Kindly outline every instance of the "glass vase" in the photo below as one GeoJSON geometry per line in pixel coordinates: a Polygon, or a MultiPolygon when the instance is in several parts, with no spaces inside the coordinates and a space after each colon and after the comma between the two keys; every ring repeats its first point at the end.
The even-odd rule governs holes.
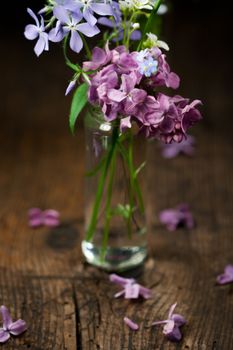
{"type": "Polygon", "coordinates": [[[109,122],[105,120],[101,111],[89,105],[84,118],[85,131],[86,159],[85,190],[85,236],[82,242],[82,251],[88,263],[110,271],[121,271],[133,268],[143,263],[147,253],[145,202],[145,178],[144,173],[146,149],[146,142],[144,136],[139,134],[135,125],[121,133],[119,119],[109,122]]]}

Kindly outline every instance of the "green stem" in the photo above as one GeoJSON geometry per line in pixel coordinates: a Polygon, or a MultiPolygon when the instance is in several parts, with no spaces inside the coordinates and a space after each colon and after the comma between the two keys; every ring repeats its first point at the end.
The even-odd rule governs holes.
{"type": "Polygon", "coordinates": [[[81,67],[77,64],[72,63],[69,59],[67,55],[67,47],[68,35],[67,35],[64,40],[63,45],[63,52],[66,64],[66,65],[72,69],[77,72],[81,72],[81,67]]]}
{"type": "Polygon", "coordinates": [[[128,237],[131,238],[132,234],[132,214],[134,202],[133,196],[134,180],[133,176],[134,172],[133,165],[133,138],[131,130],[130,129],[130,134],[128,150],[129,167],[130,177],[129,197],[130,213],[128,220],[128,226],[127,224],[128,230],[128,237]]]}
{"type": "Polygon", "coordinates": [[[95,230],[97,222],[99,210],[103,193],[106,180],[110,164],[111,164],[112,156],[113,156],[119,135],[118,125],[113,129],[112,142],[111,146],[107,155],[106,161],[104,163],[103,170],[99,180],[94,206],[90,223],[88,227],[86,235],[86,239],[87,241],[91,241],[94,235],[95,230]]]}
{"type": "Polygon", "coordinates": [[[107,195],[105,211],[105,219],[106,217],[103,235],[103,238],[101,252],[101,258],[102,262],[104,260],[107,248],[108,239],[109,233],[109,229],[111,217],[111,202],[113,185],[113,181],[115,172],[116,158],[116,149],[115,147],[113,152],[109,177],[109,182],[107,191],[107,195]]]}
{"type": "Polygon", "coordinates": [[[86,40],[84,36],[85,35],[83,35],[80,33],[82,40],[84,44],[84,47],[86,51],[87,57],[90,61],[91,60],[92,54],[90,50],[86,40]]]}
{"type": "Polygon", "coordinates": [[[141,40],[138,46],[137,51],[140,51],[143,43],[145,39],[147,33],[151,26],[153,19],[154,21],[154,16],[155,16],[161,4],[162,0],[157,0],[151,13],[145,26],[141,40]]]}

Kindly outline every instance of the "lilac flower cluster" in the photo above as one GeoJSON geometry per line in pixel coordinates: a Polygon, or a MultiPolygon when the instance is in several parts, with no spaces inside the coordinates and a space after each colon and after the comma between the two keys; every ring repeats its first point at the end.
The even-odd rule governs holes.
{"type": "Polygon", "coordinates": [[[141,132],[145,133],[146,137],[150,138],[155,137],[167,143],[180,142],[186,138],[187,130],[194,124],[201,119],[201,114],[196,107],[201,103],[198,99],[190,103],[189,99],[184,98],[178,95],[171,97],[157,91],[157,88],[162,86],[174,89],[179,87],[180,79],[175,73],[171,71],[165,56],[158,47],[144,50],[140,52],[128,52],[124,46],[119,46],[111,51],[106,44],[105,50],[97,47],[93,51],[92,61],[83,62],[83,71],[96,71],[91,76],[91,81],[89,89],[88,97],[91,104],[100,106],[105,117],[109,122],[120,118],[120,126],[122,131],[130,127],[133,121],[137,123],[141,132]]]}
{"type": "Polygon", "coordinates": [[[98,34],[100,31],[96,24],[97,24],[97,20],[96,15],[105,16],[114,16],[115,14],[112,5],[110,1],[98,0],[99,1],[91,0],[84,1],[82,0],[56,0],[49,2],[48,6],[39,11],[40,21],[34,12],[30,9],[27,10],[29,14],[34,20],[36,24],[30,24],[26,26],[24,34],[27,39],[32,40],[37,39],[37,43],[33,49],[38,57],[43,51],[49,51],[49,41],[54,42],[60,42],[69,35],[70,40],[69,41],[70,48],[74,51],[78,53],[83,49],[83,36],[92,37],[98,34]],[[44,14],[52,14],[45,27],[45,21],[42,15],[44,14]]]}

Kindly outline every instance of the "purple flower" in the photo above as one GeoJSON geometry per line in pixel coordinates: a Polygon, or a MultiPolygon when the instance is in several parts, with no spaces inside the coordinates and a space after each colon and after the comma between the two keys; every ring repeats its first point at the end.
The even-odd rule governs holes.
{"type": "Polygon", "coordinates": [[[24,320],[20,319],[14,322],[13,322],[10,314],[8,309],[3,305],[0,308],[1,315],[2,315],[3,326],[4,327],[0,328],[0,343],[3,343],[9,340],[11,334],[12,335],[17,336],[23,333],[27,328],[26,324],[24,320]]]}
{"type": "Polygon", "coordinates": [[[43,211],[41,209],[37,208],[33,208],[28,211],[29,226],[33,228],[36,228],[42,226],[42,225],[50,227],[57,227],[60,223],[60,215],[58,211],[51,209],[50,209],[43,211]]]}
{"type": "Polygon", "coordinates": [[[91,0],[84,1],[78,0],[73,0],[69,2],[71,3],[70,4],[67,8],[75,13],[76,13],[80,11],[82,8],[82,14],[85,20],[92,26],[93,26],[97,23],[97,19],[95,18],[94,13],[98,15],[105,16],[113,16],[113,9],[110,3],[108,5],[107,1],[99,1],[99,2],[91,0]]]}
{"type": "Polygon", "coordinates": [[[33,40],[37,38],[38,38],[38,40],[34,48],[34,51],[38,57],[43,51],[49,51],[48,35],[45,31],[44,22],[42,15],[41,18],[41,24],[40,24],[38,19],[32,10],[28,8],[27,11],[31,17],[35,20],[36,25],[30,24],[26,26],[24,33],[25,37],[29,40],[33,40]]]}
{"type": "Polygon", "coordinates": [[[144,287],[137,283],[136,283],[135,279],[129,278],[131,279],[121,277],[115,274],[111,274],[110,277],[110,281],[119,285],[124,289],[114,295],[115,299],[123,295],[125,299],[137,299],[141,296],[145,299],[149,299],[151,296],[151,291],[147,288],[144,287]]]}
{"type": "Polygon", "coordinates": [[[190,211],[189,206],[186,204],[182,204],[176,207],[177,208],[166,209],[160,212],[159,217],[161,223],[164,224],[169,231],[175,231],[178,227],[182,226],[191,229],[194,227],[194,220],[191,212],[190,211]]]}
{"type": "Polygon", "coordinates": [[[189,156],[193,156],[195,152],[195,147],[194,149],[195,143],[195,139],[193,136],[187,135],[186,139],[182,139],[184,140],[179,143],[175,142],[170,143],[172,144],[167,144],[161,143],[162,152],[161,152],[163,157],[168,159],[173,158],[179,155],[179,154],[183,154],[189,156]]]}
{"type": "Polygon", "coordinates": [[[66,96],[73,90],[75,86],[77,81],[76,80],[72,80],[68,85],[66,90],[65,95],[66,96]]]}
{"type": "Polygon", "coordinates": [[[125,323],[130,329],[135,331],[139,329],[139,326],[134,322],[127,317],[124,317],[124,321],[125,323]]]}
{"type": "Polygon", "coordinates": [[[96,26],[92,26],[88,23],[79,23],[82,19],[82,14],[80,13],[72,14],[67,11],[63,6],[59,5],[55,7],[53,11],[54,15],[58,20],[57,25],[56,23],[56,28],[52,29],[49,34],[49,40],[54,42],[58,42],[62,40],[68,33],[71,33],[70,42],[70,48],[74,51],[78,53],[82,50],[83,46],[83,42],[78,32],[80,32],[88,37],[92,37],[96,35],[100,32],[96,26]]]}
{"type": "MultiPolygon", "coordinates": [[[[117,32],[117,36],[112,39],[112,41],[120,41],[122,40],[124,36],[124,32],[128,33],[128,32],[132,30],[131,25],[133,23],[127,22],[126,21],[125,26],[123,29],[122,20],[122,14],[119,5],[116,1],[112,1],[112,7],[113,15],[114,19],[110,19],[105,17],[101,17],[98,19],[98,23],[113,29],[117,32]]],[[[131,32],[130,38],[131,40],[136,41],[141,39],[141,33],[139,30],[135,30],[131,32]]]]}
{"type": "MultiPolygon", "coordinates": [[[[160,54],[157,59],[158,59],[158,74],[154,75],[151,81],[151,85],[160,86],[165,86],[169,88],[177,89],[179,87],[180,83],[180,79],[176,73],[172,72],[171,73],[170,67],[167,62],[166,59],[166,55],[162,54],[160,54]]],[[[158,52],[158,50],[155,51],[158,52]]]]}
{"type": "Polygon", "coordinates": [[[221,285],[228,284],[228,283],[232,283],[233,281],[233,265],[227,265],[224,270],[224,273],[218,276],[217,279],[217,283],[221,285]]]}
{"type": "Polygon", "coordinates": [[[103,66],[104,66],[110,62],[112,57],[111,53],[107,45],[106,44],[105,49],[98,48],[100,47],[95,47],[92,52],[92,61],[86,61],[83,63],[83,67],[84,71],[94,70],[98,69],[103,66]]]}
{"type": "Polygon", "coordinates": [[[168,319],[160,321],[155,321],[157,322],[152,323],[152,326],[156,325],[165,324],[163,330],[163,334],[170,340],[176,342],[181,340],[182,336],[180,331],[180,327],[186,323],[186,322],[183,316],[178,314],[175,314],[173,313],[177,303],[176,303],[172,305],[169,311],[168,318],[168,319]]]}

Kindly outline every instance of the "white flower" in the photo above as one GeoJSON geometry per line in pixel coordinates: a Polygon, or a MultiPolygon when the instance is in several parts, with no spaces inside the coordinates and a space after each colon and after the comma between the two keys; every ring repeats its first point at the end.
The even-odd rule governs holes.
{"type": "Polygon", "coordinates": [[[163,48],[164,50],[169,51],[169,47],[166,42],[159,40],[158,41],[158,37],[155,34],[151,33],[147,33],[147,37],[148,37],[145,43],[145,46],[150,48],[155,47],[163,48]]]}
{"type": "Polygon", "coordinates": [[[119,1],[120,9],[123,11],[127,9],[134,10],[144,9],[148,10],[152,10],[154,6],[155,1],[153,0],[121,0],[119,1]]]}

